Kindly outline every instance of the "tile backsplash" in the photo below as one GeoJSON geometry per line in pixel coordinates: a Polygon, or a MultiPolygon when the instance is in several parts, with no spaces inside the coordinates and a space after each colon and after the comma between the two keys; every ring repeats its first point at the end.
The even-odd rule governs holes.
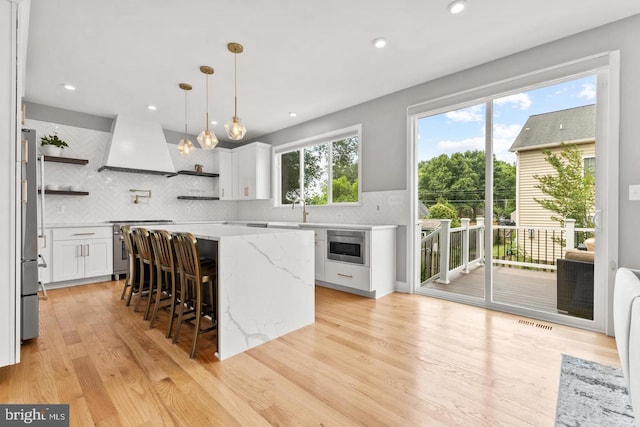
{"type": "MultiPolygon", "coordinates": [[[[41,136],[56,134],[70,145],[64,151],[63,156],[90,160],[87,165],[45,162],[44,185],[59,185],[63,190],[72,185],[89,192],[89,196],[45,195],[45,220],[47,224],[60,223],[91,223],[115,220],[148,219],[197,220],[224,220],[237,218],[237,202],[177,200],[177,196],[215,196],[218,190],[218,179],[185,175],[168,178],[162,176],[108,171],[98,172],[98,168],[102,166],[111,133],[28,119],[25,127],[35,129],[38,143],[41,136]],[[130,189],[151,190],[151,199],[143,198],[138,204],[134,204],[135,194],[130,189]]],[[[217,172],[213,152],[197,149],[188,157],[180,157],[174,144],[167,144],[176,170],[192,170],[195,163],[203,164],[205,172],[217,172]]]]}

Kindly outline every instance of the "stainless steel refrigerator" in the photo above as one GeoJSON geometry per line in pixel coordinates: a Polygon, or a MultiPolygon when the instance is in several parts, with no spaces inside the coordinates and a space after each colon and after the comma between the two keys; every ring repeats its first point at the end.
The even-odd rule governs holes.
{"type": "Polygon", "coordinates": [[[37,337],[39,332],[38,263],[37,185],[37,169],[36,134],[35,130],[22,129],[22,182],[21,263],[21,340],[27,340],[37,337]]]}

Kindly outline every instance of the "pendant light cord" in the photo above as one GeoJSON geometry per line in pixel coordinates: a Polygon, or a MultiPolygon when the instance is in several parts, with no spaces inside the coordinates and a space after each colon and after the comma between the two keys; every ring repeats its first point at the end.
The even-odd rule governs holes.
{"type": "Polygon", "coordinates": [[[187,90],[185,90],[185,135],[184,139],[187,140],[187,90]]]}
{"type": "Polygon", "coordinates": [[[208,102],[209,96],[208,77],[210,75],[206,74],[205,73],[206,77],[206,131],[209,132],[209,114],[208,110],[209,100],[208,102]]]}
{"type": "Polygon", "coordinates": [[[237,117],[237,53],[234,53],[234,117],[237,117]]]}

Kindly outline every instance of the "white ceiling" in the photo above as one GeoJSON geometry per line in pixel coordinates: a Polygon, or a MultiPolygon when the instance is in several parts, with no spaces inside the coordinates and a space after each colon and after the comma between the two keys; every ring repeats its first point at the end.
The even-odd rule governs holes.
{"type": "Polygon", "coordinates": [[[447,0],[31,0],[31,6],[25,99],[31,102],[108,117],[124,113],[160,122],[165,129],[184,131],[184,92],[177,87],[180,82],[192,83],[194,89],[189,94],[189,133],[198,134],[205,124],[205,76],[199,70],[199,65],[211,65],[216,71],[210,78],[210,119],[219,121],[214,130],[221,140],[224,135],[223,124],[233,116],[233,55],[226,49],[227,42],[240,42],[246,50],[238,56],[238,114],[248,127],[247,140],[388,94],[414,85],[603,24],[640,13],[639,0],[468,0],[467,10],[456,16],[447,13],[447,0]],[[371,43],[376,36],[388,39],[387,48],[375,49],[371,43]],[[77,86],[73,93],[62,89],[63,82],[77,86]],[[154,113],[145,108],[150,103],[159,107],[154,113]],[[295,110],[297,118],[288,117],[295,110]]]}

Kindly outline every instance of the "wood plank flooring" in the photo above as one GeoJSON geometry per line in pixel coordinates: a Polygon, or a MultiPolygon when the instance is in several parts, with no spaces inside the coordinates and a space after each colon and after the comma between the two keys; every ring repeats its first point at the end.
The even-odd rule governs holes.
{"type": "Polygon", "coordinates": [[[337,426],[360,425],[414,426],[553,425],[562,352],[608,365],[619,366],[614,340],[601,334],[555,325],[550,331],[518,322],[519,317],[422,296],[396,293],[376,301],[324,288],[316,287],[316,323],[222,362],[216,360],[214,335],[202,335],[197,356],[194,360],[188,358],[190,330],[186,327],[177,346],[164,337],[167,315],[161,313],[155,329],[150,330],[142,315],[119,299],[122,284],[116,281],[49,291],[49,300],[41,302],[41,336],[22,346],[22,364],[0,368],[0,403],[69,403],[72,426],[214,426],[309,425],[337,426]]]}

